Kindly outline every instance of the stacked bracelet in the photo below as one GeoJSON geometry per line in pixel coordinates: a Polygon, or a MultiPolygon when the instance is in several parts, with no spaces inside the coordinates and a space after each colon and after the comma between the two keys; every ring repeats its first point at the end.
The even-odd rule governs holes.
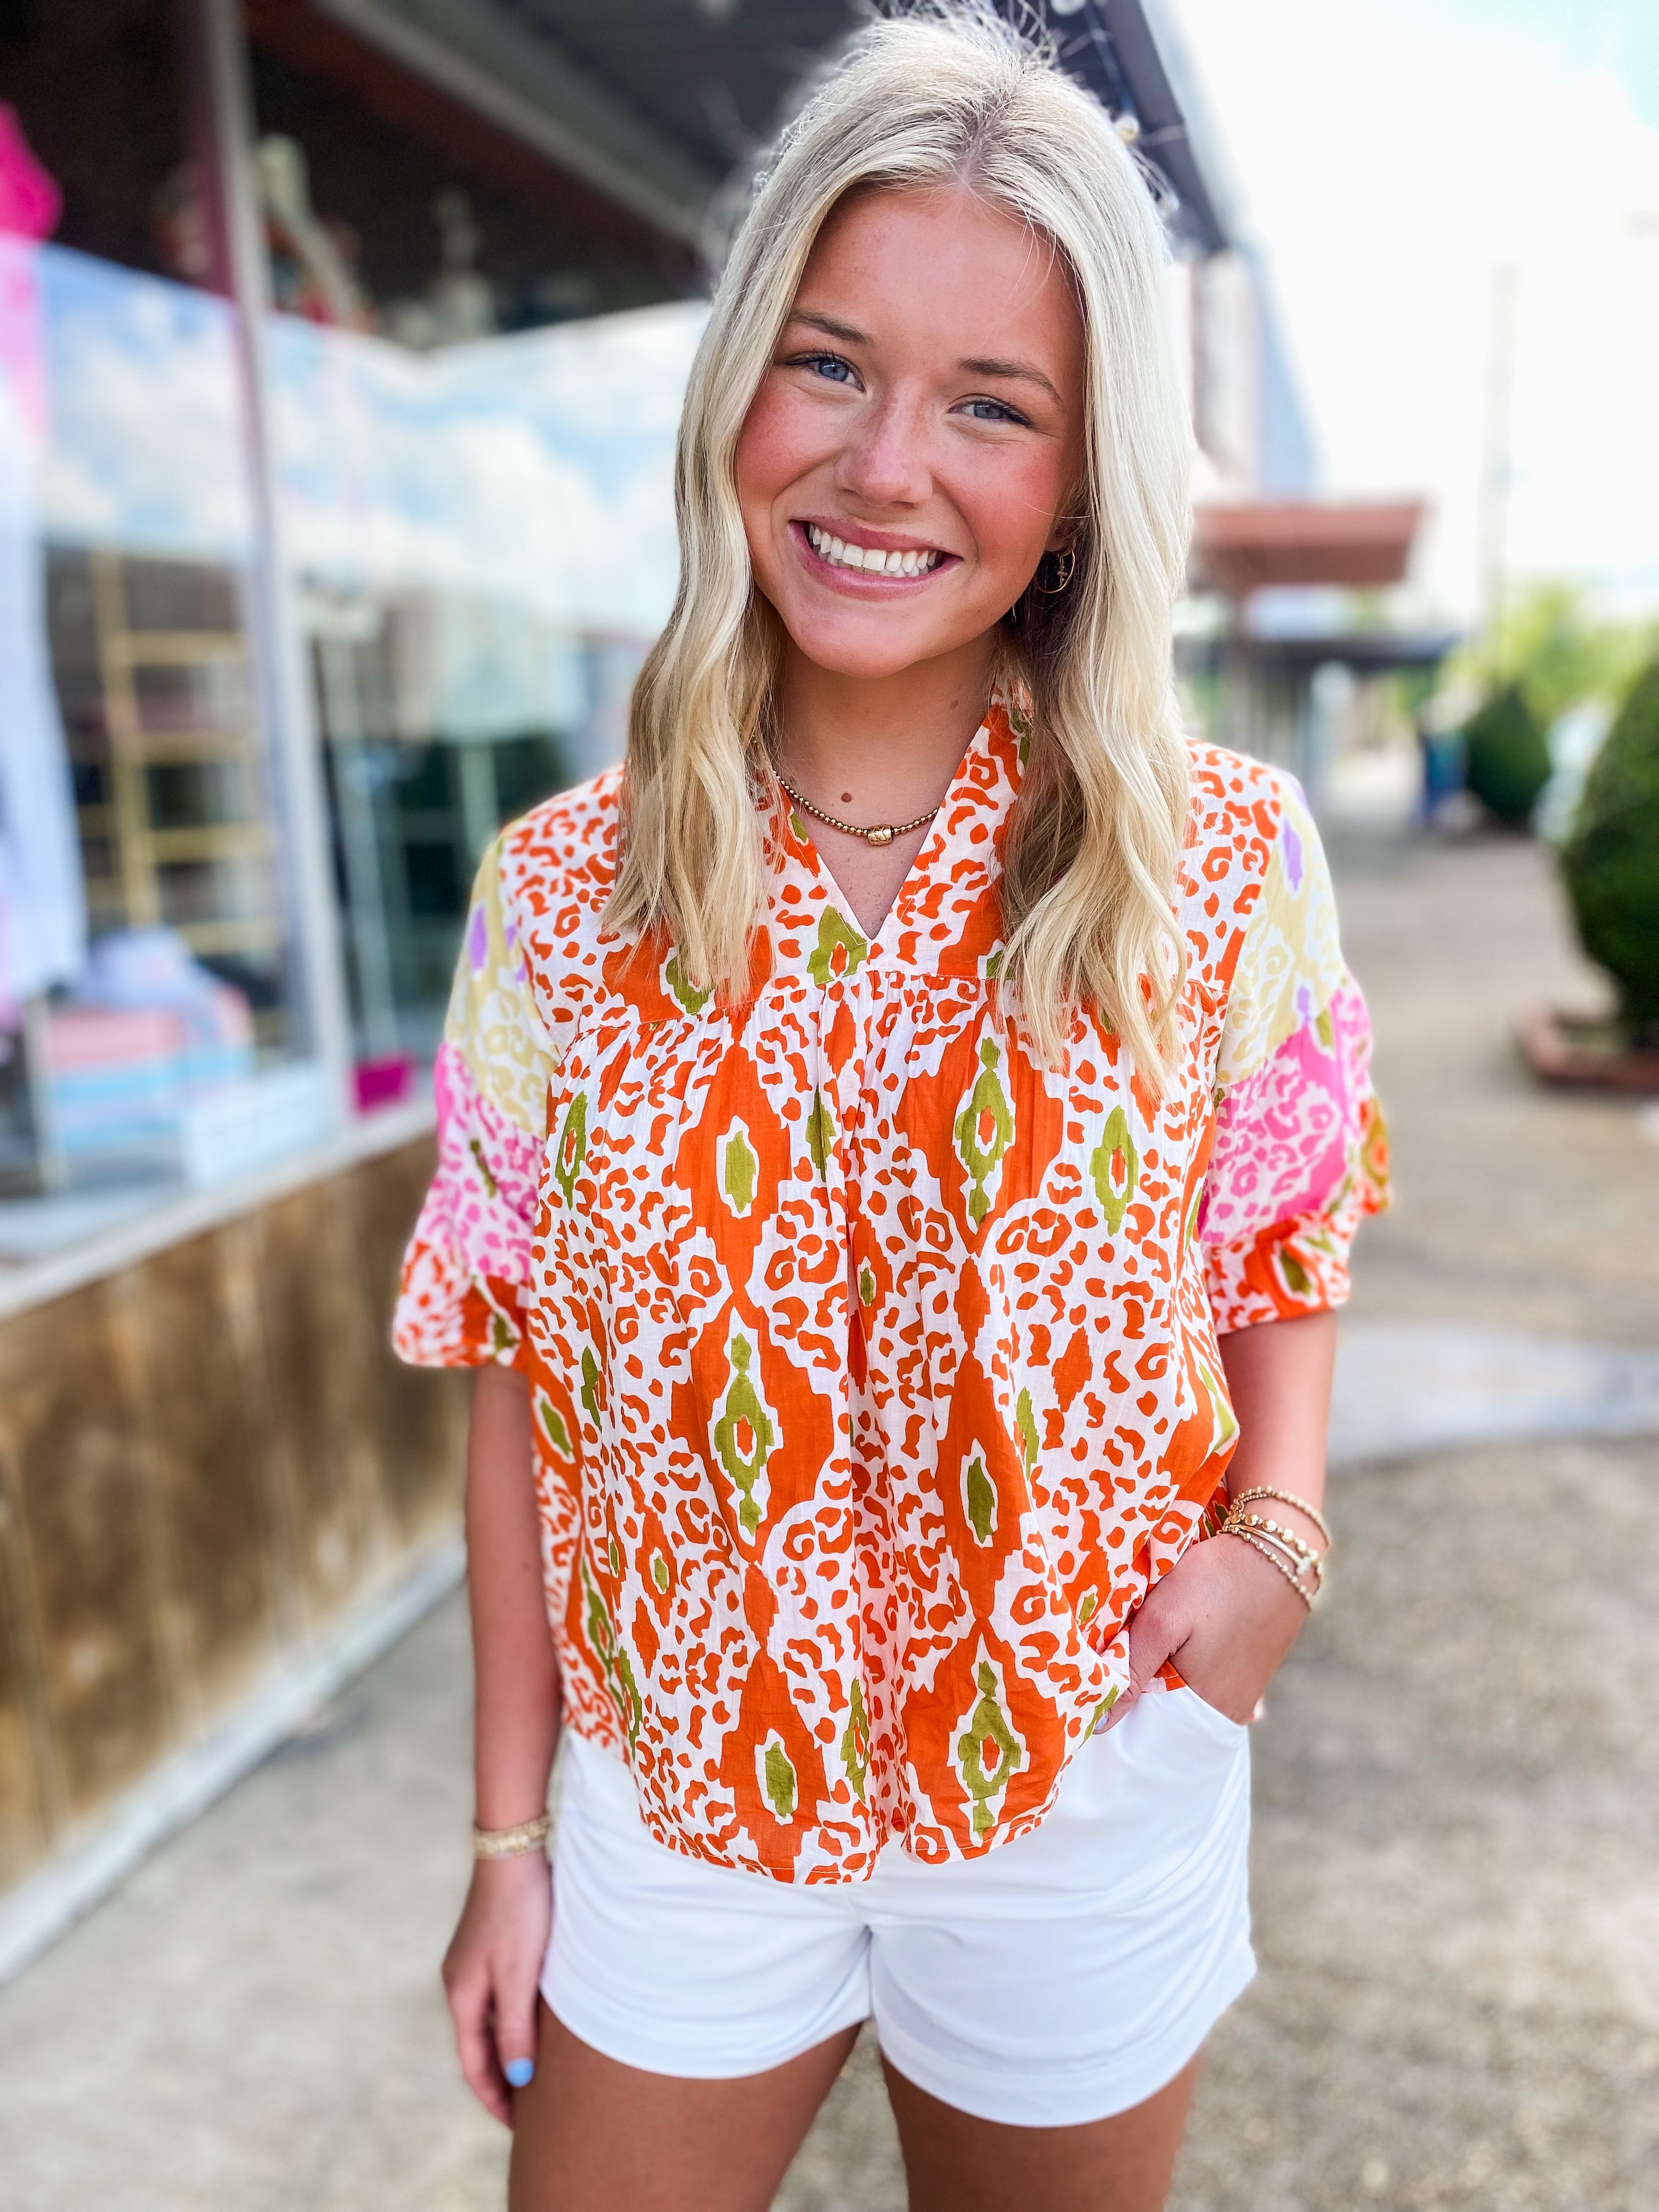
{"type": "Polygon", "coordinates": [[[474,1826],[472,1834],[474,1854],[477,1859],[495,1859],[526,1854],[544,1844],[550,1826],[550,1816],[545,1811],[535,1820],[506,1829],[489,1831],[474,1826]]]}
{"type": "Polygon", "coordinates": [[[1273,1565],[1286,1579],[1310,1612],[1322,1593],[1324,1567],[1332,1543],[1330,1530],[1319,1510],[1308,1501],[1292,1493],[1262,1486],[1248,1489],[1231,1499],[1219,1533],[1237,1536],[1273,1565]],[[1318,1551],[1294,1530],[1273,1519],[1245,1510],[1253,1502],[1264,1499],[1282,1502],[1306,1516],[1325,1540],[1325,1551],[1318,1551]]]}

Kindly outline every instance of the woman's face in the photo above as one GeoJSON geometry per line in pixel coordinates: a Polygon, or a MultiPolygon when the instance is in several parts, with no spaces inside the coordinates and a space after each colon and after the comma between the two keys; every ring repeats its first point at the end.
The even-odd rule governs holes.
{"type": "Polygon", "coordinates": [[[1061,512],[1082,471],[1085,354],[1081,321],[1063,264],[1042,237],[961,186],[932,191],[867,190],[842,203],[818,234],[771,365],[747,416],[735,454],[737,483],[755,579],[800,652],[822,669],[874,679],[957,651],[989,633],[1025,588],[1042,555],[1071,535],[1061,512]]]}

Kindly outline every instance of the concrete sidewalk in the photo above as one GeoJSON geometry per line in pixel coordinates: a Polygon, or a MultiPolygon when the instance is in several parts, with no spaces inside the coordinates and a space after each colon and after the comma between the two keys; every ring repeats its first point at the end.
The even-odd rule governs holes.
{"type": "MultiPolygon", "coordinates": [[[[1653,2212],[1659,2197],[1659,1444],[1646,1437],[1480,1443],[1351,1464],[1334,1486],[1343,1546],[1332,1604],[1300,1643],[1256,1733],[1258,1982],[1217,2032],[1174,2202],[1179,2212],[1653,2212]]],[[[463,1609],[453,1601],[0,1997],[0,2199],[11,2212],[486,2212],[501,2203],[506,2139],[471,2103],[454,2075],[435,1968],[466,1874],[468,1674],[463,1609]]],[[[1659,1154],[1630,1108],[1537,1096],[1512,1060],[1506,1024],[1528,999],[1582,995],[1586,982],[1565,949],[1543,857],[1524,844],[1352,853],[1341,878],[1350,954],[1375,1006],[1404,1203],[1367,1233],[1353,1316],[1380,1328],[1441,1323],[1650,1352],[1659,1342],[1659,1154]]],[[[860,2045],[779,2199],[788,2212],[895,2212],[903,2189],[873,2054],[860,2045]]]]}

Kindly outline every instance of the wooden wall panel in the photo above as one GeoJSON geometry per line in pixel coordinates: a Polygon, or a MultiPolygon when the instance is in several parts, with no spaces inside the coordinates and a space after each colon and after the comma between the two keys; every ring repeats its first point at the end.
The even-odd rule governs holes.
{"type": "Polygon", "coordinates": [[[424,1141],[366,1163],[355,1172],[353,1191],[367,1313],[373,1328],[375,1376],[380,1399],[380,1477],[388,1506],[403,1541],[412,1542],[459,1510],[463,1485],[469,1381],[464,1374],[412,1369],[396,1358],[390,1351],[390,1327],[404,1253],[434,1164],[434,1147],[424,1141]]]}
{"type": "Polygon", "coordinates": [[[54,1825],[55,1791],[49,1731],[41,1703],[38,1665],[40,1639],[27,1558],[21,1504],[9,1454],[0,1454],[0,1891],[15,1881],[45,1853],[54,1825]]]}
{"type": "Polygon", "coordinates": [[[349,1212],[338,1182],[304,1188],[267,1208],[259,1218],[260,1289],[272,1417],[292,1502],[297,1578],[309,1615],[323,1618],[346,1601],[390,1545],[380,1498],[375,1393],[365,1384],[371,1345],[349,1212]]]}
{"type": "Polygon", "coordinates": [[[390,1354],[389,1324],[399,1260],[432,1164],[432,1145],[423,1140],[297,1191],[137,1262],[119,1275],[0,1321],[0,1891],[12,1884],[82,1815],[96,1811],[197,1727],[219,1719],[264,1665],[343,1609],[459,1514],[468,1379],[407,1370],[390,1354]]]}
{"type": "Polygon", "coordinates": [[[0,1329],[0,1426],[21,1499],[27,1563],[38,1624],[42,1693],[61,1775],[66,1817],[86,1812],[143,1771],[167,1746],[173,1734],[171,1703],[157,1629],[154,1559],[143,1493],[149,1472],[135,1410],[126,1393],[109,1285],[101,1283],[9,1319],[0,1329]]]}
{"type": "Polygon", "coordinates": [[[244,1338],[234,1325],[234,1224],[227,1224],[156,1255],[114,1285],[130,1338],[132,1396],[144,1409],[152,1454],[155,1510],[160,1519],[161,1636],[183,1685],[181,1718],[186,1724],[222,1704],[275,1653],[271,1537],[260,1462],[266,1445],[258,1424],[260,1393],[248,1372],[244,1338]]]}

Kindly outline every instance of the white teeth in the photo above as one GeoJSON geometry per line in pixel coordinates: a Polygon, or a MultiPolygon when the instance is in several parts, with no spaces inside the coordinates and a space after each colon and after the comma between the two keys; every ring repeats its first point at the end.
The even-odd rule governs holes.
{"type": "Polygon", "coordinates": [[[833,564],[868,574],[912,576],[931,573],[942,556],[934,551],[887,550],[850,544],[814,525],[807,525],[809,542],[820,557],[833,564]]]}

